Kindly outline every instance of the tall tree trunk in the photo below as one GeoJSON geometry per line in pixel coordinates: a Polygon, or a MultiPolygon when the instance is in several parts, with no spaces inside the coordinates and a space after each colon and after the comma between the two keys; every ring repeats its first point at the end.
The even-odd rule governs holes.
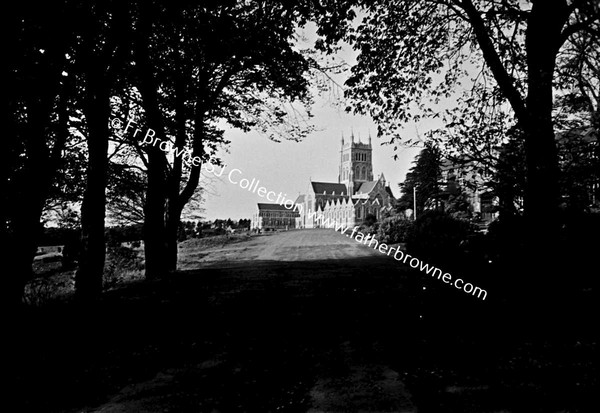
{"type": "MultiPolygon", "coordinates": [[[[165,232],[166,250],[165,263],[167,271],[175,271],[177,268],[178,248],[178,233],[182,210],[187,200],[182,202],[180,193],[180,189],[183,173],[183,158],[180,156],[174,158],[173,167],[168,182],[168,202],[166,212],[166,234],[165,232]]],[[[183,76],[177,75],[175,82],[175,112],[176,132],[175,147],[180,151],[185,149],[188,140],[187,133],[187,121],[185,101],[186,99],[186,87],[183,76]]],[[[175,62],[178,67],[181,67],[179,54],[179,50],[175,48],[176,52],[173,56],[175,62]]]]}
{"type": "Polygon", "coordinates": [[[552,96],[552,82],[557,54],[562,42],[562,30],[570,12],[565,0],[534,0],[527,24],[525,45],[526,49],[528,72],[528,84],[527,97],[523,99],[511,76],[504,66],[490,37],[482,16],[471,0],[463,0],[462,6],[469,18],[484,58],[502,91],[512,107],[521,127],[525,134],[525,147],[527,174],[527,182],[525,194],[525,212],[529,222],[529,244],[535,248],[541,244],[549,244],[556,239],[556,221],[558,209],[558,161],[553,129],[552,116],[553,101],[552,96]]]}
{"type": "Polygon", "coordinates": [[[557,294],[566,293],[564,285],[559,287],[556,277],[561,275],[564,258],[561,253],[558,245],[560,224],[558,210],[560,197],[558,157],[552,116],[553,104],[553,80],[557,53],[561,45],[562,29],[570,13],[564,0],[534,1],[528,23],[525,44],[527,52],[528,75],[526,105],[527,118],[522,124],[525,135],[526,184],[525,188],[524,205],[527,228],[526,236],[528,256],[524,268],[526,276],[519,288],[523,294],[522,301],[523,308],[528,310],[523,314],[530,317],[528,322],[542,328],[557,328],[559,316],[556,304],[557,294]]]}
{"type": "Polygon", "coordinates": [[[562,43],[561,38],[562,29],[570,13],[564,0],[535,2],[528,23],[526,38],[528,73],[528,89],[526,101],[527,121],[523,126],[525,133],[525,151],[527,170],[527,182],[525,196],[525,211],[534,245],[545,244],[556,241],[558,219],[559,188],[558,183],[558,158],[552,117],[553,101],[553,80],[557,53],[562,43]]]}
{"type": "MultiPolygon", "coordinates": [[[[6,258],[4,262],[8,276],[2,289],[2,303],[10,306],[19,305],[22,301],[25,285],[32,275],[32,265],[42,228],[41,220],[42,212],[58,167],[58,163],[65,145],[67,132],[66,111],[67,89],[63,88],[59,97],[57,110],[59,116],[58,133],[51,152],[47,145],[47,127],[52,123],[51,119],[57,84],[48,77],[45,81],[41,79],[39,85],[29,85],[32,99],[28,102],[28,126],[19,129],[15,119],[9,119],[6,124],[9,139],[8,146],[17,151],[19,137],[24,140],[26,157],[21,173],[14,175],[14,171],[5,170],[13,161],[2,164],[3,170],[3,182],[7,204],[2,207],[2,221],[1,239],[5,249],[6,258]],[[7,179],[12,175],[11,182],[7,179]]],[[[16,108],[9,102],[9,113],[16,113],[16,108]]]]}
{"type": "Polygon", "coordinates": [[[178,247],[178,235],[182,209],[179,207],[178,202],[171,202],[170,200],[167,208],[166,227],[166,250],[165,263],[167,271],[174,271],[177,269],[178,247]]]}
{"type": "Polygon", "coordinates": [[[33,276],[32,265],[41,231],[40,219],[45,199],[43,185],[35,184],[33,180],[29,180],[33,185],[27,188],[28,194],[19,199],[14,200],[17,209],[11,215],[11,228],[6,235],[5,242],[6,266],[7,276],[2,289],[2,302],[12,307],[21,303],[26,283],[33,276]]]}
{"type": "Polygon", "coordinates": [[[108,145],[109,131],[108,124],[110,112],[108,87],[102,65],[95,59],[91,59],[92,64],[88,67],[86,82],[86,109],[85,114],[88,127],[88,158],[87,179],[81,211],[81,253],[79,259],[79,266],[76,276],[76,295],[84,300],[92,299],[98,296],[102,290],[105,255],[105,211],[108,158],[108,145]]]}
{"type": "MultiPolygon", "coordinates": [[[[169,192],[166,225],[166,263],[168,271],[175,271],[177,266],[178,251],[177,246],[179,225],[181,220],[181,215],[184,207],[193,195],[199,184],[201,169],[201,165],[192,165],[188,181],[180,193],[180,186],[182,174],[182,160],[179,156],[175,160],[171,178],[169,192]]],[[[197,156],[201,158],[203,153],[204,133],[204,121],[205,117],[204,106],[198,101],[196,110],[194,136],[193,134],[193,143],[192,158],[197,156]]],[[[185,117],[178,117],[178,130],[177,143],[179,147],[183,148],[186,139],[185,128],[185,117]]],[[[178,111],[178,113],[183,113],[183,111],[178,111]]]]}
{"type": "MultiPolygon", "coordinates": [[[[156,144],[147,148],[148,160],[146,202],[144,208],[144,223],[143,230],[146,278],[151,279],[164,275],[166,271],[165,259],[166,255],[166,235],[165,220],[167,196],[167,161],[164,153],[156,144]]],[[[160,109],[158,91],[159,86],[156,81],[150,53],[150,42],[152,23],[152,12],[150,4],[142,3],[140,7],[140,12],[138,24],[136,28],[135,53],[139,82],[138,86],[142,97],[145,114],[149,127],[154,131],[155,137],[159,142],[166,140],[165,128],[162,113],[160,109]]]]}
{"type": "Polygon", "coordinates": [[[159,148],[150,148],[148,167],[148,178],[146,202],[144,209],[144,224],[143,229],[145,260],[145,275],[147,279],[152,279],[162,276],[166,273],[166,266],[165,259],[167,255],[166,248],[165,208],[166,206],[166,181],[164,163],[164,153],[155,153],[159,148]]]}

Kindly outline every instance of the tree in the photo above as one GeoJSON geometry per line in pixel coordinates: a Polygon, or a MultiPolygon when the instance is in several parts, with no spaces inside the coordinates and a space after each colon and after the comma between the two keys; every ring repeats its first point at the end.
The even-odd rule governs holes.
{"type": "Polygon", "coordinates": [[[251,220],[249,219],[240,219],[238,222],[238,228],[245,230],[249,230],[251,225],[251,220]]]}
{"type": "Polygon", "coordinates": [[[473,217],[473,207],[466,192],[458,185],[452,185],[450,189],[448,189],[444,202],[444,211],[453,218],[457,219],[468,220],[473,217]]]}
{"type": "Polygon", "coordinates": [[[129,24],[127,3],[113,1],[109,2],[94,2],[82,4],[78,30],[82,39],[76,52],[84,89],[82,99],[83,112],[86,122],[88,157],[86,184],[82,203],[81,236],[81,251],[75,284],[77,296],[85,300],[98,296],[102,292],[102,287],[106,245],[105,238],[105,212],[108,165],[109,120],[111,111],[110,102],[111,93],[115,87],[117,78],[124,65],[127,54],[123,49],[122,41],[127,35],[129,24]]]}
{"type": "Polygon", "coordinates": [[[199,185],[201,165],[218,165],[219,161],[214,155],[219,147],[227,143],[218,124],[223,121],[243,130],[257,127],[273,139],[285,138],[299,140],[311,130],[305,119],[300,118],[295,102],[307,109],[310,99],[306,74],[310,68],[309,60],[294,48],[293,41],[296,27],[315,12],[304,5],[284,5],[278,2],[235,2],[196,4],[176,4],[158,1],[140,4],[137,17],[135,51],[137,74],[136,85],[142,97],[145,120],[161,142],[170,142],[176,150],[188,149],[200,162],[189,165],[184,164],[181,157],[174,157],[172,164],[167,160],[165,153],[155,146],[147,147],[148,182],[145,212],[146,276],[153,277],[175,269],[177,258],[177,230],[183,209],[199,185]],[[293,123],[288,119],[301,119],[293,123]]]}
{"type": "Polygon", "coordinates": [[[488,152],[501,141],[512,117],[523,133],[526,164],[525,210],[529,225],[530,242],[540,254],[556,239],[559,192],[558,185],[558,161],[553,122],[553,97],[557,58],[561,49],[576,35],[584,31],[598,37],[600,9],[596,1],[534,0],[530,2],[481,0],[430,0],[417,2],[399,1],[378,2],[366,10],[366,16],[358,29],[348,37],[360,53],[348,84],[353,109],[359,112],[370,113],[379,125],[378,134],[389,138],[392,143],[403,142],[398,128],[404,124],[424,118],[441,118],[443,127],[428,136],[442,138],[456,148],[464,148],[474,155],[488,152]],[[451,97],[460,104],[441,113],[435,104],[451,97]],[[455,91],[474,74],[472,68],[477,68],[470,86],[463,95],[455,91]],[[415,108],[420,108],[420,115],[412,115],[415,108]]]}
{"type": "Polygon", "coordinates": [[[19,3],[4,11],[4,21],[8,36],[4,51],[6,88],[4,94],[5,138],[1,161],[2,175],[0,180],[3,199],[0,209],[2,224],[0,235],[6,259],[4,263],[6,274],[2,291],[2,301],[4,305],[20,305],[26,280],[31,276],[31,267],[41,229],[40,219],[60,167],[64,148],[69,138],[68,115],[73,85],[70,78],[63,74],[69,71],[70,65],[67,55],[74,40],[74,34],[70,31],[71,9],[63,3],[50,1],[32,8],[27,3],[19,3]]]}
{"type": "Polygon", "coordinates": [[[433,145],[427,144],[417,156],[403,183],[399,184],[401,191],[401,196],[398,203],[398,210],[414,209],[414,190],[416,187],[416,206],[418,211],[423,211],[426,209],[437,209],[441,207],[441,198],[442,192],[440,186],[442,178],[441,171],[441,153],[439,149],[433,145]]]}

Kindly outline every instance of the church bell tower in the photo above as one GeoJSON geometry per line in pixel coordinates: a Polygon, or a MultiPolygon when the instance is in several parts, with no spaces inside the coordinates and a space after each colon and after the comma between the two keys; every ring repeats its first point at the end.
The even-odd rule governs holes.
{"type": "Polygon", "coordinates": [[[373,181],[372,154],[371,138],[370,135],[368,144],[354,141],[354,133],[352,132],[350,142],[345,142],[343,135],[341,140],[340,163],[338,179],[338,183],[344,183],[348,189],[349,195],[353,195],[363,182],[373,181]]]}

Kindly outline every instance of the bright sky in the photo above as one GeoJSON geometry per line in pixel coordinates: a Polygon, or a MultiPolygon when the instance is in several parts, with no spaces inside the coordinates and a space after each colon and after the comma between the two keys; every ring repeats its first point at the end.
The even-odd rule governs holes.
{"type": "MultiPolygon", "coordinates": [[[[341,133],[348,140],[353,130],[357,141],[360,134],[361,142],[367,142],[369,133],[373,136],[373,174],[376,179],[382,172],[389,183],[393,192],[398,197],[400,192],[397,184],[403,181],[414,157],[419,151],[415,148],[399,148],[397,161],[393,160],[394,153],[393,146],[385,145],[376,136],[376,126],[369,117],[357,116],[346,113],[341,109],[346,105],[335,105],[326,96],[317,98],[311,112],[315,115],[312,121],[317,130],[301,142],[283,141],[279,143],[270,140],[256,132],[245,133],[232,129],[226,132],[225,137],[230,140],[229,153],[222,153],[222,158],[225,164],[225,172],[221,178],[214,178],[205,196],[203,217],[208,220],[221,219],[249,219],[257,210],[256,204],[269,201],[230,182],[226,175],[234,168],[241,170],[244,176],[236,174],[236,180],[243,178],[260,180],[260,185],[270,191],[288,193],[288,198],[295,199],[299,193],[305,193],[311,179],[315,181],[337,182],[341,133]]],[[[354,63],[355,53],[348,47],[344,47],[337,56],[350,64],[354,63]]],[[[311,37],[312,30],[306,29],[302,34],[307,38],[311,37]]],[[[404,132],[411,137],[416,134],[416,128],[404,132]]],[[[337,77],[336,81],[342,85],[345,77],[337,77]]]]}

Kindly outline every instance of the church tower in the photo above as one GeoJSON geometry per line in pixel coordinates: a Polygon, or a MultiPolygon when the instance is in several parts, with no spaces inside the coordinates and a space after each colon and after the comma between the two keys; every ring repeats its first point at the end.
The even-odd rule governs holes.
{"type": "Polygon", "coordinates": [[[368,144],[354,141],[354,135],[352,131],[350,143],[345,141],[342,135],[341,146],[340,165],[339,169],[338,182],[345,184],[349,191],[349,195],[353,195],[363,182],[373,181],[372,154],[371,138],[370,135],[368,144]]]}

